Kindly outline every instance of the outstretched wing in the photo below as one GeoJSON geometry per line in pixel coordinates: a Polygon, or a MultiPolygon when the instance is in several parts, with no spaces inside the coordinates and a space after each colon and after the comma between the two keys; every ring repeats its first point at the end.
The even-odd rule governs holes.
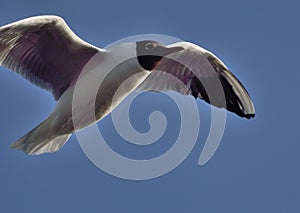
{"type": "Polygon", "coordinates": [[[0,65],[1,65],[18,73],[31,82],[42,88],[52,92],[56,100],[58,99],[74,79],[79,75],[81,70],[91,57],[100,50],[83,41],[74,34],[62,18],[55,16],[38,16],[18,21],[0,28],[0,65]]]}
{"type": "Polygon", "coordinates": [[[184,50],[168,56],[168,58],[163,58],[151,73],[137,89],[141,91],[175,91],[185,95],[192,95],[196,98],[200,98],[211,104],[220,108],[224,108],[242,117],[250,118],[255,116],[254,106],[248,93],[244,87],[240,82],[216,56],[204,49],[194,44],[187,42],[179,42],[168,46],[180,46],[184,48],[184,50]]]}

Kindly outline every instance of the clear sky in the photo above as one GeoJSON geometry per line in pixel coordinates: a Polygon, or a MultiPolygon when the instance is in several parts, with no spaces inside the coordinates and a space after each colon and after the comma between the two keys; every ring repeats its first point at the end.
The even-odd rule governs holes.
{"type": "MultiPolygon", "coordinates": [[[[9,145],[43,120],[51,111],[55,104],[51,94],[34,86],[13,72],[0,67],[0,94],[2,98],[0,109],[0,212],[187,212],[300,212],[299,138],[299,93],[300,89],[299,54],[300,42],[299,13],[300,5],[299,1],[253,1],[249,2],[233,1],[115,1],[38,1],[31,0],[22,1],[9,0],[0,6],[0,25],[30,16],[44,14],[54,14],[62,16],[76,33],[85,40],[101,48],[124,37],[147,33],[165,34],[196,43],[213,52],[224,61],[243,83],[253,99],[257,114],[255,119],[249,121],[228,113],[226,129],[221,145],[212,159],[203,167],[198,166],[198,160],[207,132],[209,107],[199,99],[198,105],[202,118],[200,136],[192,152],[180,166],[170,173],[156,179],[144,181],[129,181],[110,176],[93,165],[84,155],[74,135],[60,152],[38,156],[27,156],[21,152],[10,149],[9,145]]],[[[98,123],[101,130],[106,137],[111,139],[111,146],[122,154],[142,158],[154,156],[167,150],[173,145],[168,139],[176,137],[178,128],[168,129],[166,139],[141,150],[134,146],[124,144],[113,128],[110,116],[98,123]]],[[[132,119],[138,131],[146,131],[149,127],[146,119],[150,108],[157,109],[155,103],[164,105],[169,99],[161,95],[147,94],[137,99],[137,105],[133,107],[132,119]],[[151,106],[143,112],[138,106],[138,102],[151,106]],[[140,120],[134,110],[139,111],[140,120]]],[[[171,118],[176,116],[176,110],[165,109],[171,118]]]]}

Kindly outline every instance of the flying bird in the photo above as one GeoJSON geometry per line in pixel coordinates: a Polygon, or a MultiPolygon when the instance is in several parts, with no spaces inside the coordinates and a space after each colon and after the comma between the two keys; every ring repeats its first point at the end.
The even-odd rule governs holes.
{"type": "Polygon", "coordinates": [[[87,119],[85,114],[91,105],[95,106],[95,120],[98,121],[108,114],[131,92],[135,90],[160,92],[165,91],[175,91],[185,95],[191,95],[219,108],[224,108],[242,117],[251,118],[255,116],[255,110],[251,99],[247,91],[237,78],[232,74],[222,61],[210,52],[194,44],[187,42],[179,42],[165,46],[155,41],[146,40],[122,44],[106,49],[98,48],[82,40],[72,31],[61,17],[55,16],[37,16],[22,20],[0,27],[0,65],[17,73],[34,84],[51,92],[57,102],[53,111],[43,122],[12,144],[12,148],[22,150],[28,154],[39,154],[57,151],[63,146],[74,131],[89,125],[96,121],[87,119]],[[84,85],[85,103],[79,109],[82,122],[80,127],[75,128],[72,115],[72,103],[77,81],[82,75],[82,70],[87,70],[82,79],[88,79],[88,83],[84,85]],[[97,79],[105,75],[105,79],[96,94],[96,103],[90,103],[92,94],[97,85],[97,79]],[[117,101],[113,101],[116,91],[123,82],[129,80],[118,95],[117,101]],[[93,60],[92,66],[86,66],[93,60]]]}

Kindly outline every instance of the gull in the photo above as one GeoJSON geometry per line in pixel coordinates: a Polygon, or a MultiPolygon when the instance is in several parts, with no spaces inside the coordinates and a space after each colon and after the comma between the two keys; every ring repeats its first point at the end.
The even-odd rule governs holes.
{"type": "Polygon", "coordinates": [[[166,91],[175,91],[185,95],[190,95],[202,99],[210,104],[220,108],[224,108],[242,117],[251,118],[255,115],[254,107],[251,99],[245,88],[220,59],[208,51],[194,44],[187,42],[179,42],[165,46],[155,41],[145,40],[129,43],[125,43],[106,49],[98,48],[82,40],[72,31],[61,17],[49,15],[28,18],[0,27],[0,65],[19,74],[32,83],[51,92],[57,103],[51,114],[40,124],[10,146],[15,149],[21,150],[28,154],[34,155],[58,151],[67,141],[73,132],[100,120],[109,113],[125,98],[134,90],[159,92],[166,91]],[[75,128],[72,113],[72,105],[77,83],[81,77],[88,81],[84,85],[84,91],[83,106],[77,106],[80,112],[79,116],[82,120],[80,126],[75,128]],[[95,109],[95,120],[90,120],[85,112],[91,109],[95,109]],[[117,101],[114,101],[116,91],[119,87],[123,89],[118,94],[117,101]],[[96,80],[106,77],[99,88],[96,80]],[[92,98],[94,91],[96,87],[96,96],[92,98]],[[121,87],[126,79],[126,85],[121,87]],[[87,71],[82,75],[83,70],[87,71]],[[91,103],[95,98],[96,102],[91,103]]]}

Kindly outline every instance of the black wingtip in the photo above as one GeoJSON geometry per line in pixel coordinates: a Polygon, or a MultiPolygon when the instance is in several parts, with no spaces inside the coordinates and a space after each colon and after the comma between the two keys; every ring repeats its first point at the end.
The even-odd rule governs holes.
{"type": "Polygon", "coordinates": [[[250,119],[255,117],[255,114],[248,114],[244,115],[245,118],[250,119]]]}

